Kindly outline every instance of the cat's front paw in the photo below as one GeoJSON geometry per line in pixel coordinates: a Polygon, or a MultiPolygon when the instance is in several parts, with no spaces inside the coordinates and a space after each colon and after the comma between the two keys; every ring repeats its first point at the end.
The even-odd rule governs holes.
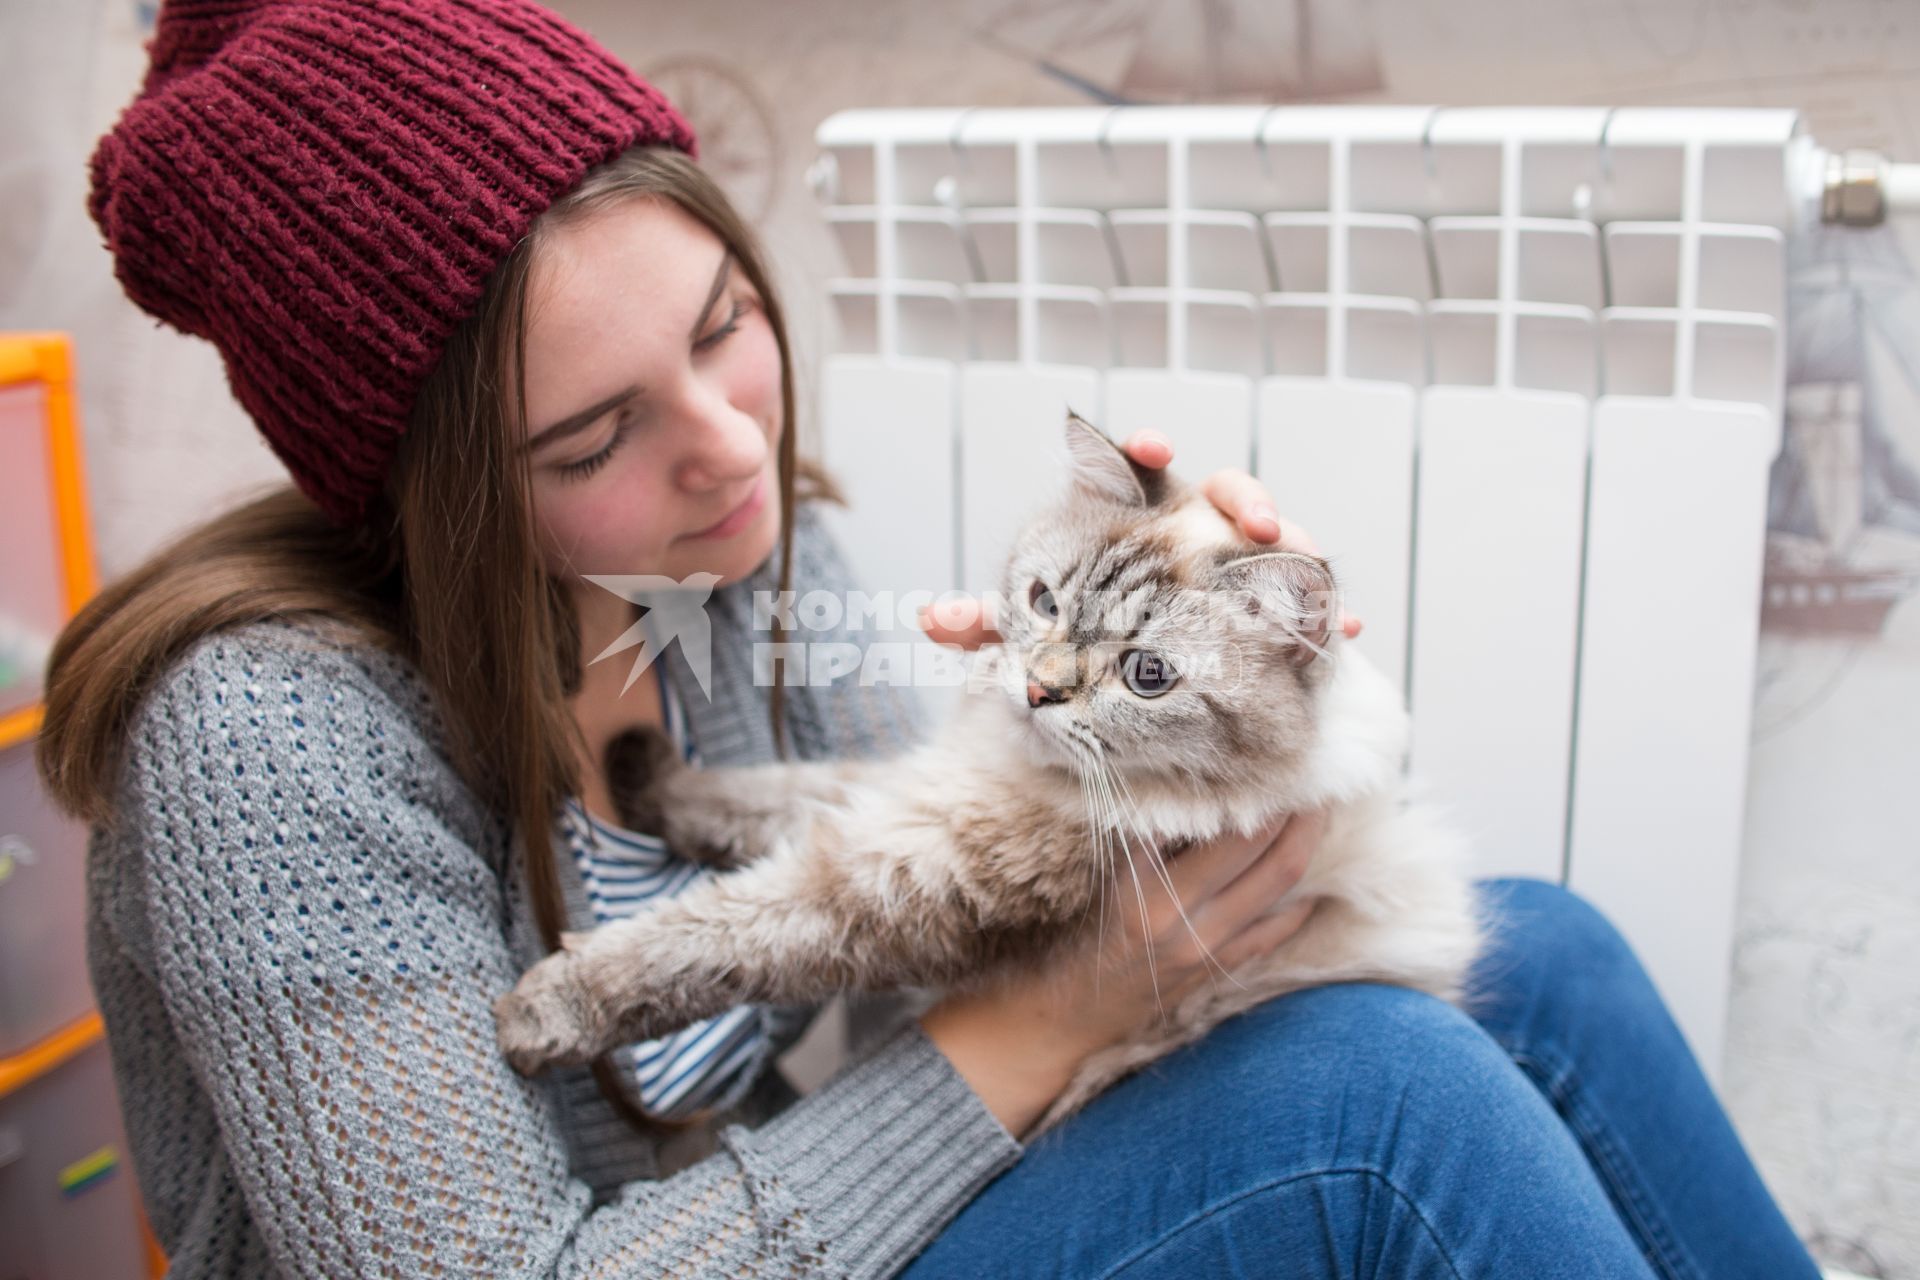
{"type": "Polygon", "coordinates": [[[541,961],[524,974],[514,989],[498,998],[493,1005],[498,1040],[510,1064],[519,1074],[531,1076],[551,1067],[586,1063],[607,1046],[606,1020],[579,974],[580,959],[571,951],[560,951],[541,961]]]}
{"type": "Polygon", "coordinates": [[[633,830],[661,838],[677,856],[720,870],[733,869],[751,860],[743,828],[731,817],[736,806],[726,802],[724,790],[716,796],[700,771],[688,766],[668,737],[654,726],[639,726],[620,735],[608,746],[606,764],[609,787],[618,815],[633,830]]]}
{"type": "Polygon", "coordinates": [[[687,767],[667,734],[655,726],[641,725],[622,733],[608,745],[605,764],[608,785],[623,821],[635,831],[663,837],[667,834],[666,785],[670,777],[687,767]]]}

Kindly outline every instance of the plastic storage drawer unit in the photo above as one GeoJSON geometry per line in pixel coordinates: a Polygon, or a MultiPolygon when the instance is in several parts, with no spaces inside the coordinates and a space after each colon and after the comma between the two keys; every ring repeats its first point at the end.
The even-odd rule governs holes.
{"type": "Polygon", "coordinates": [[[11,1060],[88,1015],[91,1003],[83,955],[84,827],[55,812],[35,778],[32,743],[41,713],[42,677],[47,652],[61,628],[92,592],[93,578],[79,455],[70,340],[60,333],[0,334],[0,1076],[20,1078],[11,1060]]]}
{"type": "Polygon", "coordinates": [[[70,344],[63,334],[0,334],[0,746],[11,744],[36,726],[41,673],[49,646],[66,621],[92,591],[90,552],[86,532],[73,399],[70,344]]]}
{"type": "Polygon", "coordinates": [[[0,1058],[15,1056],[89,1013],[92,1003],[84,952],[85,827],[54,809],[38,784],[31,741],[0,749],[0,1058]]]}
{"type": "Polygon", "coordinates": [[[0,1280],[138,1280],[148,1274],[148,1254],[106,1047],[98,1043],[0,1100],[0,1280]]]}

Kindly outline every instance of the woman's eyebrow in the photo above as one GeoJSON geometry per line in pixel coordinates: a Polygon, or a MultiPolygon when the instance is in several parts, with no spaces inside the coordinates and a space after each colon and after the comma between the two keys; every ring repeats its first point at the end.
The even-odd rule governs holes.
{"type": "Polygon", "coordinates": [[[697,342],[706,326],[715,303],[727,285],[733,261],[733,253],[728,249],[724,254],[710,286],[709,292],[688,339],[690,344],[697,342]]]}
{"type": "Polygon", "coordinates": [[[530,453],[551,442],[559,440],[585,429],[606,413],[626,403],[640,394],[641,389],[637,384],[628,387],[543,429],[531,438],[524,449],[530,453]]]}

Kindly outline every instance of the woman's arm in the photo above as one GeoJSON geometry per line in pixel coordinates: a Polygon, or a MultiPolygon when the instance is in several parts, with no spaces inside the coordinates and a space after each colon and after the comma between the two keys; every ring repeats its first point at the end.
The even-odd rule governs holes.
{"type": "Polygon", "coordinates": [[[431,718],[418,684],[394,678],[399,661],[367,650],[313,652],[268,624],[205,641],[156,688],[133,731],[123,813],[141,860],[140,946],[193,1072],[218,1118],[221,1146],[277,1269],[289,1275],[445,1274],[608,1277],[743,1273],[891,1275],[1020,1150],[942,1053],[913,1025],[757,1130],[729,1126],[714,1157],[660,1182],[633,1183],[600,1209],[572,1174],[554,1095],[513,1075],[496,1051],[490,1001],[513,985],[525,958],[509,934],[524,913],[503,889],[484,815],[420,727],[431,718]]]}

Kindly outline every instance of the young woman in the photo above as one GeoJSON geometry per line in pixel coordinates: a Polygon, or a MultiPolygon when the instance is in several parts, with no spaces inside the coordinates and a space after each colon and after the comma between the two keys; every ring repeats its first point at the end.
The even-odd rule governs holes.
{"type": "MultiPolygon", "coordinates": [[[[797,1099],[770,1064],[812,1011],[747,1008],[571,1075],[523,1082],[496,1052],[489,1004],[567,928],[588,928],[705,874],[617,824],[603,767],[604,747],[626,727],[654,722],[704,764],[886,750],[915,732],[906,701],[870,687],[761,687],[751,673],[751,591],[851,585],[813,510],[831,486],[795,453],[793,384],[779,307],[751,235],[694,161],[692,135],[669,105],[583,35],[525,0],[168,0],[141,93],[94,155],[91,205],[131,298],[163,320],[220,346],[234,390],[297,482],[209,521],[106,589],[65,631],[50,665],[42,771],[54,795],[92,823],[89,950],[147,1209],[177,1276],[1160,1275],[1793,1276],[1813,1273],[1645,977],[1608,925],[1564,891],[1523,881],[1485,885],[1501,921],[1480,1021],[1410,992],[1353,983],[1273,1001],[1117,1088],[1031,1148],[1018,1140],[1085,1057],[1164,999],[1208,978],[1176,907],[1226,965],[1284,942],[1302,916],[1267,910],[1298,880],[1319,836],[1316,815],[1183,854],[1166,889],[1033,978],[909,1017],[817,1091],[797,1099]],[[625,662],[592,661],[629,631],[637,611],[588,574],[715,575],[711,700],[672,651],[628,692],[625,662]]],[[[1245,474],[1222,474],[1208,489],[1251,538],[1307,546],[1245,474]]],[[[1149,466],[1170,452],[1149,435],[1129,446],[1149,466]]],[[[991,640],[979,625],[955,625],[946,639],[991,640]]]]}

